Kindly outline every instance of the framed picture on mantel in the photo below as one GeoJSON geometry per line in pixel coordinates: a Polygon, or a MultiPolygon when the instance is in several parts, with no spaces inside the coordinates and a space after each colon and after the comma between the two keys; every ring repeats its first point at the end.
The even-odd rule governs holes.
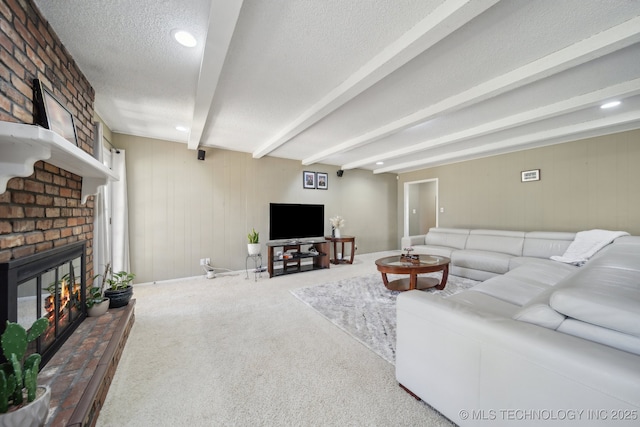
{"type": "Polygon", "coordinates": [[[34,79],[34,103],[36,107],[36,124],[37,124],[56,133],[77,146],[78,146],[76,129],[72,113],[57,99],[53,95],[42,83],[39,79],[34,79]]]}

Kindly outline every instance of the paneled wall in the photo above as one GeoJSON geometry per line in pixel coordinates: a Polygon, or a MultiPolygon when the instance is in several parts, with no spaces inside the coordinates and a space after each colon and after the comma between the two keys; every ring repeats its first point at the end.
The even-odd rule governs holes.
{"type": "MultiPolygon", "coordinates": [[[[213,266],[235,270],[245,269],[247,234],[254,227],[259,232],[262,245],[269,240],[269,202],[294,203],[316,203],[325,205],[325,232],[330,233],[329,218],[339,214],[347,220],[342,234],[355,235],[359,254],[397,248],[396,226],[398,221],[396,210],[397,190],[396,175],[388,174],[375,175],[368,171],[346,171],[342,177],[336,177],[337,167],[325,165],[304,166],[298,161],[268,157],[253,160],[251,154],[207,148],[205,161],[197,160],[196,152],[181,144],[113,133],[113,145],[126,150],[131,264],[139,283],[204,274],[198,259],[211,258],[213,266]],[[302,189],[302,170],[329,173],[328,190],[302,189]]],[[[291,218],[290,221],[304,221],[304,218],[291,218]]]]}
{"type": "MultiPolygon", "coordinates": [[[[640,130],[626,132],[443,166],[399,175],[399,189],[407,182],[431,178],[439,178],[439,205],[446,210],[439,215],[439,226],[444,227],[496,228],[497,229],[575,231],[597,228],[626,231],[640,236],[640,130]],[[521,170],[541,169],[541,181],[521,182],[521,170]]],[[[402,219],[403,193],[398,191],[398,216],[402,219]]],[[[398,225],[399,236],[403,234],[401,221],[398,225]]]]}

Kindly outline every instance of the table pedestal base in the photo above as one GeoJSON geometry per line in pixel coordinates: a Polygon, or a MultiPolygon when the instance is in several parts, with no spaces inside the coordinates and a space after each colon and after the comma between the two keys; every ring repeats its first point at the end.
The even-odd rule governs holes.
{"type": "Polygon", "coordinates": [[[386,273],[382,273],[383,282],[389,290],[398,291],[405,291],[415,289],[421,290],[434,287],[440,290],[444,289],[445,286],[440,284],[440,280],[430,277],[415,277],[402,278],[391,281],[388,281],[386,273]],[[415,280],[415,285],[411,285],[413,280],[415,280]]]}

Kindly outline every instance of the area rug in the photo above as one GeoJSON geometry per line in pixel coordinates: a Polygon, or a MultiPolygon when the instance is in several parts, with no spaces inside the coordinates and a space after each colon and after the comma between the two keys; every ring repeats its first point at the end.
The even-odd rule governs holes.
{"type": "MultiPolygon", "coordinates": [[[[380,273],[336,281],[304,288],[295,289],[290,291],[293,295],[360,342],[369,348],[391,364],[395,364],[396,326],[396,297],[401,292],[388,290],[384,285],[380,273]]],[[[444,290],[428,289],[423,291],[447,297],[472,287],[479,282],[473,280],[450,275],[444,290]]],[[[440,278],[440,272],[424,275],[440,278]]],[[[394,280],[393,275],[388,275],[390,280],[394,280]]]]}

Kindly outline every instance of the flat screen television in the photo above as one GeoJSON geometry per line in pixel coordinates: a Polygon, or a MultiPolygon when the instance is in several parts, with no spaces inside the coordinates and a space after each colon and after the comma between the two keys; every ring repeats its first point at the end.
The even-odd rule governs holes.
{"type": "Polygon", "coordinates": [[[269,240],[283,240],[313,238],[324,236],[324,205],[316,204],[298,204],[270,203],[270,217],[269,240]]]}

